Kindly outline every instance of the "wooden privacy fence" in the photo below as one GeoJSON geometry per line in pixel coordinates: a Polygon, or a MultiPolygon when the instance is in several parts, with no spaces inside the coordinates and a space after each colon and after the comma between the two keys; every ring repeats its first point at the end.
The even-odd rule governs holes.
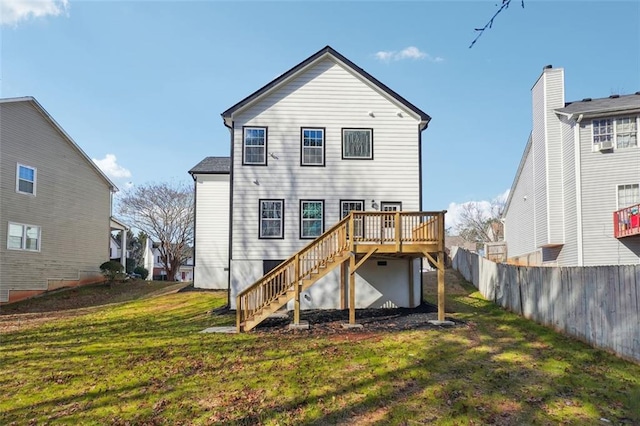
{"type": "Polygon", "coordinates": [[[492,262],[455,246],[451,253],[453,268],[458,271],[479,290],[484,297],[513,312],[544,325],[550,326],[559,331],[587,342],[593,346],[613,351],[621,357],[640,362],[640,265],[583,267],[525,267],[492,262]]]}

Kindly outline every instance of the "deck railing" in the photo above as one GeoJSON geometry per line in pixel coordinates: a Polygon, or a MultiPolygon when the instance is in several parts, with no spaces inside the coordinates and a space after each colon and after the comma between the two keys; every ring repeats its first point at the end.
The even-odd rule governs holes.
{"type": "Polygon", "coordinates": [[[354,222],[354,243],[375,243],[379,244],[392,243],[415,243],[438,242],[440,235],[440,226],[444,221],[444,212],[407,212],[399,211],[397,212],[353,212],[354,222]]]}
{"type": "Polygon", "coordinates": [[[295,285],[315,272],[318,272],[321,267],[331,261],[333,257],[348,249],[347,228],[351,216],[347,216],[322,235],[258,280],[252,285],[239,293],[236,300],[237,318],[238,326],[265,306],[274,302],[289,291],[295,289],[295,285]]]}
{"type": "Polygon", "coordinates": [[[636,235],[640,234],[640,204],[636,204],[619,210],[613,213],[614,227],[614,237],[619,238],[636,235]]]}

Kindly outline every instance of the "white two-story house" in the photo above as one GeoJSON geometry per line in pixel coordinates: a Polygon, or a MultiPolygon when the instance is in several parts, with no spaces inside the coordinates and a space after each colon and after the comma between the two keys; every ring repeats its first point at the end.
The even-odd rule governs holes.
{"type": "Polygon", "coordinates": [[[533,111],[533,128],[512,186],[503,217],[509,258],[516,263],[538,265],[581,266],[636,264],[640,262],[640,226],[638,222],[638,205],[640,201],[640,149],[638,145],[638,129],[640,125],[640,92],[597,99],[586,98],[575,102],[564,102],[564,69],[547,66],[532,89],[533,111]]]}
{"type": "MultiPolygon", "coordinates": [[[[235,296],[320,236],[352,211],[380,212],[417,211],[421,210],[421,136],[431,119],[428,115],[333,49],[327,46],[222,113],[222,117],[231,134],[231,153],[228,170],[220,159],[203,161],[190,172],[196,182],[196,241],[195,286],[219,288],[228,274],[231,307],[235,308],[235,296]],[[219,229],[216,239],[204,236],[213,229],[212,222],[228,223],[228,235],[219,229]],[[228,187],[230,205],[222,203],[228,187]],[[220,257],[228,254],[227,262],[220,265],[220,257]],[[229,187],[225,185],[226,172],[229,177],[229,187]],[[217,214],[207,213],[216,206],[217,214]],[[212,203],[213,197],[218,197],[219,203],[212,203]]],[[[404,258],[373,252],[362,258],[357,270],[353,266],[357,307],[412,307],[420,304],[420,257],[404,258]]],[[[299,302],[302,308],[343,308],[348,298],[344,276],[346,268],[335,268],[302,293],[299,302]]],[[[377,225],[380,238],[402,225],[390,216],[377,225]]],[[[370,231],[368,222],[357,222],[352,234],[363,235],[370,231]]],[[[406,221],[406,234],[413,232],[406,221]]]]}

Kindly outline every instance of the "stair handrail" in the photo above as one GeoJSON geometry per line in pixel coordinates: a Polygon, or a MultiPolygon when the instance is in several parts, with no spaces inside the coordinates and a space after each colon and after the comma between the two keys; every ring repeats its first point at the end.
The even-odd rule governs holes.
{"type": "Polygon", "coordinates": [[[347,249],[348,247],[346,228],[353,215],[350,214],[338,222],[322,234],[293,255],[238,294],[236,298],[237,324],[241,324],[248,316],[260,308],[249,309],[249,306],[243,307],[242,299],[247,299],[245,304],[248,305],[248,298],[251,293],[256,293],[261,290],[263,285],[269,282],[274,278],[281,274],[286,275],[286,271],[293,265],[295,270],[299,273],[292,279],[292,274],[289,275],[282,286],[269,294],[268,300],[262,300],[260,304],[263,306],[268,303],[287,293],[292,285],[310,275],[313,270],[317,268],[320,263],[326,260],[337,253],[332,253],[325,258],[321,258],[315,259],[316,263],[311,267],[303,269],[299,267],[295,268],[296,261],[300,262],[300,257],[309,252],[326,240],[333,234],[337,232],[340,228],[344,228],[344,239],[341,249],[347,249]]]}

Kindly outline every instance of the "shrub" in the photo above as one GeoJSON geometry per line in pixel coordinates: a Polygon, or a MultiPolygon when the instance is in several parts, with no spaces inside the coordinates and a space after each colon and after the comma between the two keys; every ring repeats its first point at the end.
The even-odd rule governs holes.
{"type": "Polygon", "coordinates": [[[100,265],[100,269],[105,278],[109,283],[113,283],[114,281],[119,279],[123,279],[124,277],[123,271],[124,269],[122,264],[116,261],[108,261],[100,265]]]}
{"type": "Polygon", "coordinates": [[[133,269],[133,273],[139,274],[143,280],[146,280],[149,274],[149,272],[146,268],[139,266],[133,269]]]}

